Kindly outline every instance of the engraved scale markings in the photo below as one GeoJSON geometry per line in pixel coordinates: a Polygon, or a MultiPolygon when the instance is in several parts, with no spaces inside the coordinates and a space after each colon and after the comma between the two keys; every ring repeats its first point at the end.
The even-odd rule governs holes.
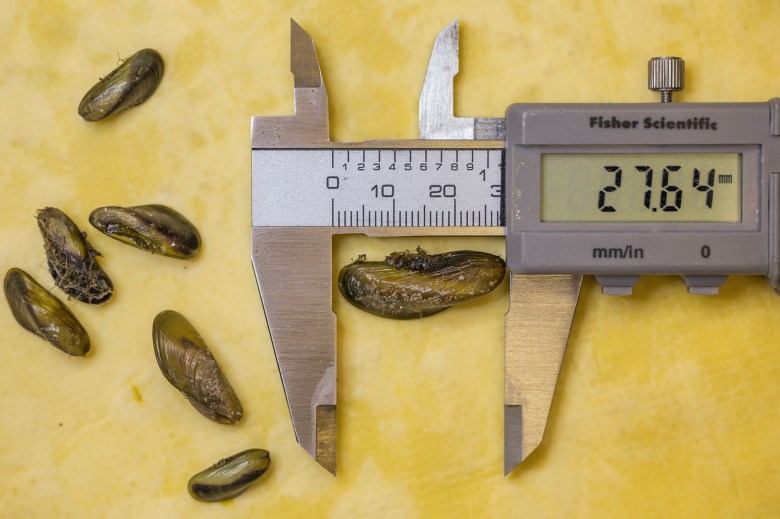
{"type": "Polygon", "coordinates": [[[503,226],[503,149],[334,149],[253,149],[252,154],[253,181],[252,186],[253,226],[287,226],[374,227],[503,226]]]}

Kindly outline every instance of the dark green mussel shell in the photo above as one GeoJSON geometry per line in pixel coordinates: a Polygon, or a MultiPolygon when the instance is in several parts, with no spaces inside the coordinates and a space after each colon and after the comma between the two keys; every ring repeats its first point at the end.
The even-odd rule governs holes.
{"type": "Polygon", "coordinates": [[[17,268],[12,268],[7,273],[4,280],[4,289],[5,295],[14,317],[21,326],[36,335],[44,339],[60,350],[72,356],[84,356],[90,349],[90,339],[85,329],[67,307],[60,300],[50,293],[38,283],[26,272],[17,268]]]}
{"type": "Polygon", "coordinates": [[[217,362],[201,336],[184,316],[172,310],[166,310],[157,315],[153,324],[153,343],[156,359],[162,373],[173,386],[185,395],[192,405],[202,414],[214,422],[225,424],[235,424],[243,417],[242,406],[232,387],[224,376],[217,362]]]}
{"type": "Polygon", "coordinates": [[[89,221],[96,228],[107,235],[122,242],[146,251],[179,259],[192,259],[199,253],[201,242],[199,232],[191,222],[172,208],[162,205],[153,204],[129,207],[108,206],[98,208],[90,214],[89,221]]]}
{"type": "Polygon", "coordinates": [[[79,115],[87,121],[94,122],[139,105],[148,100],[155,91],[161,80],[164,72],[164,63],[162,57],[156,50],[147,48],[136,53],[125,60],[115,69],[106,76],[98,81],[84,96],[78,108],[79,115]]]}
{"type": "Polygon", "coordinates": [[[414,252],[409,251],[394,253],[387,257],[384,262],[367,261],[363,255],[356,261],[342,268],[338,277],[339,290],[348,301],[357,307],[379,316],[397,319],[409,319],[425,317],[442,311],[454,305],[467,302],[486,294],[498,286],[504,278],[506,267],[505,263],[500,257],[477,251],[458,251],[439,254],[430,254],[419,248],[414,252]]]}
{"type": "Polygon", "coordinates": [[[82,232],[70,218],[59,209],[48,207],[37,212],[36,218],[44,243],[49,269],[57,286],[71,297],[90,304],[100,304],[109,300],[113,294],[113,283],[97,262],[97,257],[101,255],[86,239],[86,234],[82,232]]]}
{"type": "Polygon", "coordinates": [[[192,497],[201,501],[221,501],[233,498],[242,493],[268,470],[271,462],[269,452],[262,449],[249,449],[221,460],[211,467],[195,475],[189,480],[188,489],[192,497]]]}

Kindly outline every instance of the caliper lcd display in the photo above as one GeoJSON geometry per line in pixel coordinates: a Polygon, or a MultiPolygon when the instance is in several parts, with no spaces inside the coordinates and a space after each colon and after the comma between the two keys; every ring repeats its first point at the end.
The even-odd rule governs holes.
{"type": "Polygon", "coordinates": [[[742,157],[740,153],[551,153],[541,155],[541,222],[597,222],[601,223],[654,222],[708,222],[739,223],[742,217],[741,196],[742,173],[741,169],[742,157]]]}

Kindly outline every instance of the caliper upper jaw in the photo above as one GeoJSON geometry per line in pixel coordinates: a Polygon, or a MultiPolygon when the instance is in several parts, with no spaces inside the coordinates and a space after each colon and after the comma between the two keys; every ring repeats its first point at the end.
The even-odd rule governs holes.
{"type": "Polygon", "coordinates": [[[436,36],[419,102],[419,131],[421,139],[486,140],[505,140],[505,118],[489,118],[455,117],[454,112],[454,77],[459,73],[459,23],[456,19],[436,36]]]}
{"type": "Polygon", "coordinates": [[[291,116],[267,117],[252,117],[252,148],[288,148],[298,146],[310,146],[329,142],[329,126],[328,99],[313,41],[307,32],[291,18],[291,71],[294,77],[294,93],[295,113],[291,116]]]}
{"type": "MultiPolygon", "coordinates": [[[[331,308],[331,277],[332,233],[328,228],[308,227],[261,227],[252,222],[252,260],[296,438],[304,449],[332,474],[336,474],[336,320],[331,308]]],[[[329,143],[328,100],[312,39],[295,21],[291,20],[291,70],[294,76],[295,114],[291,117],[252,117],[252,148],[312,148],[329,143]]]]}

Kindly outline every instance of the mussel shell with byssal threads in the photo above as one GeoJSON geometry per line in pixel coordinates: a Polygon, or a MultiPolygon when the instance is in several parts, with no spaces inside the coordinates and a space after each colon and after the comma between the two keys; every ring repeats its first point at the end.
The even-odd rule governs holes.
{"type": "Polygon", "coordinates": [[[37,212],[36,218],[44,243],[49,269],[57,285],[71,297],[90,304],[98,304],[108,301],[113,294],[113,283],[97,262],[96,258],[101,254],[86,241],[86,236],[66,214],[56,208],[48,207],[37,212]]]}
{"type": "Polygon", "coordinates": [[[77,319],[63,303],[39,284],[26,272],[17,268],[12,268],[7,273],[4,280],[4,292],[14,317],[20,325],[29,331],[42,338],[69,355],[76,356],[84,356],[90,349],[90,340],[86,331],[77,319]]]}
{"type": "Polygon", "coordinates": [[[129,245],[154,253],[180,259],[190,259],[195,257],[200,249],[200,236],[194,225],[177,211],[166,206],[154,204],[130,207],[107,206],[96,209],[90,214],[89,221],[96,228],[107,235],[129,245]]]}
{"type": "Polygon", "coordinates": [[[155,355],[160,369],[167,380],[187,397],[190,402],[201,414],[218,423],[233,424],[239,421],[243,414],[242,406],[233,389],[222,373],[215,359],[203,339],[187,319],[177,312],[167,309],[157,315],[153,324],[153,342],[155,355]]]}
{"type": "Polygon", "coordinates": [[[351,304],[376,315],[398,319],[408,319],[425,317],[442,311],[454,305],[469,301],[488,293],[500,284],[504,277],[506,266],[502,259],[491,254],[477,251],[458,251],[432,255],[419,248],[414,252],[403,252],[391,254],[384,262],[369,262],[363,257],[341,269],[338,278],[338,285],[341,293],[351,304]]]}
{"type": "Polygon", "coordinates": [[[221,460],[213,466],[193,476],[188,483],[188,490],[192,497],[201,501],[220,501],[236,497],[245,491],[250,485],[264,474],[270,466],[271,461],[269,452],[262,449],[249,449],[221,460]]]}
{"type": "Polygon", "coordinates": [[[93,122],[136,106],[146,101],[154,93],[162,78],[164,70],[164,63],[160,54],[155,49],[143,49],[125,60],[115,69],[93,86],[83,98],[78,108],[79,115],[87,121],[93,122]]]}

